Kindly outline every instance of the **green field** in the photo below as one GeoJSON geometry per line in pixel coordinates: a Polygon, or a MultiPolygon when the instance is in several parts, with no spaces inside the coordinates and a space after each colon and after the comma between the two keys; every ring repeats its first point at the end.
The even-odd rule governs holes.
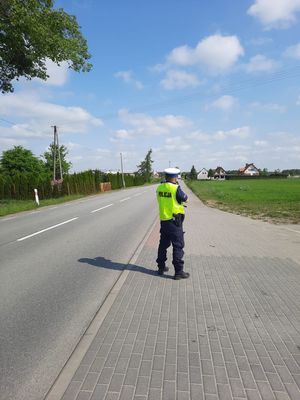
{"type": "Polygon", "coordinates": [[[248,216],[256,219],[260,219],[276,223],[300,223],[300,179],[262,179],[242,180],[212,181],[191,181],[187,182],[188,185],[199,198],[207,205],[211,207],[215,207],[225,211],[248,216]]]}

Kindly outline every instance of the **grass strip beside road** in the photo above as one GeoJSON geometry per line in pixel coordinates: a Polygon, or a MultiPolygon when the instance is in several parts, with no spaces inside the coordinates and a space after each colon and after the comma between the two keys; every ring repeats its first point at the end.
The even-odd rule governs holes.
{"type": "Polygon", "coordinates": [[[187,184],[198,197],[208,206],[221,209],[221,210],[238,214],[275,223],[300,223],[300,179],[270,179],[242,180],[210,181],[188,181],[187,184]]]}
{"type": "Polygon", "coordinates": [[[40,200],[40,206],[37,206],[34,200],[0,200],[0,217],[24,211],[34,210],[38,210],[40,207],[47,206],[55,205],[70,201],[79,199],[87,196],[81,195],[70,195],[72,196],[67,196],[56,198],[40,200]]]}

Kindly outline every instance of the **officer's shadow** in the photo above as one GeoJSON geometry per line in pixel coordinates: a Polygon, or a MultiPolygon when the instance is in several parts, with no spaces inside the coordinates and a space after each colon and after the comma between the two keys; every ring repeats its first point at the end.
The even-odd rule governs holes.
{"type": "MultiPolygon", "coordinates": [[[[130,264],[125,264],[114,262],[110,260],[103,257],[96,257],[94,258],[82,258],[78,259],[79,262],[92,265],[93,266],[100,268],[115,270],[123,271],[126,270],[143,273],[149,275],[158,276],[157,272],[157,270],[148,269],[144,267],[138,265],[130,264]]],[[[159,276],[161,278],[165,278],[170,279],[173,277],[172,276],[164,274],[163,276],[159,276]]]]}

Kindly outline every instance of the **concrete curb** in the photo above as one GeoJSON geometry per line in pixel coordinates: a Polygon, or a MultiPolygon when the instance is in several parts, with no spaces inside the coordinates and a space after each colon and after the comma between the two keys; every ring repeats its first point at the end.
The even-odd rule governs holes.
{"type": "MultiPolygon", "coordinates": [[[[80,340],[48,392],[43,400],[60,400],[64,394],[75,373],[83,358],[90,346],[115,300],[123,285],[130,271],[130,266],[129,269],[124,270],[120,275],[97,312],[95,316],[80,340]]],[[[128,262],[128,264],[133,264],[135,263],[145,244],[152,232],[157,222],[157,218],[156,218],[128,262]]]]}

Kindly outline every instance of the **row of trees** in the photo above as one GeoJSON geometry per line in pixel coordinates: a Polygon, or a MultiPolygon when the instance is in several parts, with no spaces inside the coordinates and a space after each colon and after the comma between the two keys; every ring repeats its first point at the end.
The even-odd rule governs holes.
{"type": "MultiPolygon", "coordinates": [[[[41,199],[66,195],[79,194],[86,194],[97,193],[100,189],[100,183],[105,182],[111,182],[112,189],[117,189],[123,187],[123,181],[121,173],[113,174],[105,173],[99,170],[90,170],[78,173],[68,174],[72,164],[65,159],[68,153],[66,146],[61,146],[56,149],[56,153],[60,151],[63,177],[63,181],[57,186],[53,180],[53,162],[54,144],[51,144],[46,152],[39,158],[33,155],[31,151],[21,146],[16,146],[12,149],[3,152],[0,161],[0,199],[14,199],[21,200],[32,199],[33,195],[33,189],[37,187],[41,199]]],[[[152,178],[152,164],[153,162],[151,158],[152,150],[150,149],[145,158],[138,166],[138,171],[133,174],[124,174],[124,182],[126,187],[141,185],[146,182],[150,182],[152,178]]],[[[58,165],[56,165],[56,176],[59,176],[58,165]]]]}

